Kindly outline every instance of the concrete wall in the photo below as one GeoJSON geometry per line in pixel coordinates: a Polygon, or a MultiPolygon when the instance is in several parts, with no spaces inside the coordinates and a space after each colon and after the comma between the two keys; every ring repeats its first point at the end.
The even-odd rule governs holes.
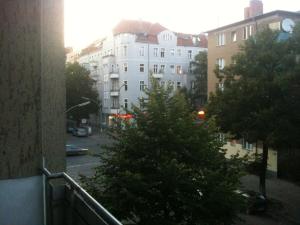
{"type": "Polygon", "coordinates": [[[42,158],[45,158],[47,168],[52,172],[65,170],[65,101],[64,64],[63,17],[63,0],[0,0],[0,7],[0,224],[16,224],[20,225],[31,224],[43,224],[42,175],[41,177],[42,158]]]}
{"type": "Polygon", "coordinates": [[[34,176],[39,174],[43,155],[47,157],[50,171],[60,171],[64,169],[64,131],[65,92],[63,70],[64,66],[63,29],[63,6],[62,0],[27,0],[21,1],[8,0],[0,2],[0,114],[0,179],[34,176]]]}

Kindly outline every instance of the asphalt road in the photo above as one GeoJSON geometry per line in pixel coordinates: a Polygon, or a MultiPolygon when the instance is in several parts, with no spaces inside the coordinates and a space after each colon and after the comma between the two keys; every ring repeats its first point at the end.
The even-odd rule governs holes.
{"type": "Polygon", "coordinates": [[[86,155],[71,156],[67,156],[66,160],[67,166],[67,173],[74,179],[78,182],[79,175],[92,176],[94,173],[94,168],[100,164],[100,159],[98,156],[103,152],[102,147],[103,145],[110,144],[111,140],[104,134],[95,134],[91,136],[87,137],[75,137],[69,134],[68,133],[67,140],[67,144],[72,144],[89,149],[89,153],[86,155]]]}

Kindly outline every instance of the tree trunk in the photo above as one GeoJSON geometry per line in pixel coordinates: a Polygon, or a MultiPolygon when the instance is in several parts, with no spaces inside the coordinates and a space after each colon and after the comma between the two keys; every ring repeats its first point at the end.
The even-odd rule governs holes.
{"type": "Polygon", "coordinates": [[[266,196],[266,172],[267,168],[268,152],[268,146],[266,142],[263,142],[263,155],[261,164],[260,179],[259,187],[260,191],[263,195],[265,198],[266,196]]]}

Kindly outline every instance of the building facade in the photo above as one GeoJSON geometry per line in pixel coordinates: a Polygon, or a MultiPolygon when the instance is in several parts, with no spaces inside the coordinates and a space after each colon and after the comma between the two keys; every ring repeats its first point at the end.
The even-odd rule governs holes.
{"type": "Polygon", "coordinates": [[[159,80],[160,84],[165,86],[169,85],[173,86],[174,90],[184,87],[191,88],[193,79],[190,73],[190,63],[199,52],[207,50],[207,40],[205,35],[195,35],[176,33],[171,31],[157,23],[153,24],[145,21],[123,20],[113,30],[112,34],[101,40],[97,41],[83,51],[78,61],[82,65],[91,71],[91,77],[97,81],[97,87],[102,105],[102,123],[108,125],[113,115],[126,113],[126,109],[130,109],[132,104],[139,105],[141,100],[145,96],[144,89],[150,85],[151,77],[159,80]]]}
{"type": "MultiPolygon", "coordinates": [[[[223,69],[226,65],[230,65],[232,62],[232,56],[240,51],[240,47],[244,42],[246,40],[252,36],[258,31],[268,27],[273,30],[278,30],[280,33],[279,38],[283,40],[287,39],[292,32],[292,28],[297,21],[300,21],[300,13],[283,11],[279,10],[263,14],[263,5],[261,1],[257,0],[250,0],[250,6],[245,8],[244,13],[244,20],[212,30],[207,32],[208,36],[208,96],[213,93],[218,89],[224,90],[223,81],[218,79],[214,72],[216,68],[223,69]]],[[[232,140],[223,147],[227,150],[227,157],[238,152],[241,156],[247,154],[262,153],[262,147],[260,143],[249,143],[242,139],[240,140],[232,140]]],[[[277,152],[271,149],[269,150],[268,165],[268,171],[276,175],[278,170],[277,165],[277,152]]]]}
{"type": "Polygon", "coordinates": [[[243,43],[247,39],[252,36],[258,31],[268,27],[273,30],[277,30],[280,32],[280,36],[283,40],[288,37],[290,33],[288,26],[295,24],[295,22],[300,20],[300,13],[289,12],[285,11],[277,10],[279,11],[273,11],[269,13],[264,14],[248,18],[239,22],[218,28],[207,32],[208,36],[208,95],[213,92],[218,88],[222,89],[223,87],[222,81],[219,81],[215,75],[214,71],[217,65],[221,70],[224,66],[228,65],[232,62],[231,57],[239,51],[240,47],[243,43]]]}

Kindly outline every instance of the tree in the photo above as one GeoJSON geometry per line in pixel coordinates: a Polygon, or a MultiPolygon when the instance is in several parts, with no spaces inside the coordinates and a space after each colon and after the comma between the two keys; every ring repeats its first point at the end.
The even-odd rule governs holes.
{"type": "Polygon", "coordinates": [[[192,69],[192,73],[195,77],[195,81],[193,89],[191,91],[190,96],[192,104],[194,108],[198,109],[202,107],[206,104],[207,100],[207,53],[208,52],[204,51],[196,55],[194,61],[191,62],[192,69]]]}
{"type": "MultiPolygon", "coordinates": [[[[289,99],[296,94],[290,96],[291,92],[297,89],[290,89],[290,87],[296,79],[299,85],[299,75],[296,75],[296,69],[299,64],[296,60],[296,53],[293,49],[292,40],[284,41],[279,40],[279,33],[266,29],[256,34],[255,37],[248,39],[242,47],[241,45],[241,51],[233,57],[234,64],[229,65],[222,70],[216,70],[216,74],[220,80],[224,82],[224,90],[219,90],[211,96],[208,108],[208,114],[215,117],[217,124],[223,132],[232,134],[237,138],[243,138],[249,142],[254,142],[261,141],[263,149],[260,171],[260,190],[266,197],[266,191],[265,182],[269,147],[277,147],[283,144],[291,141],[288,135],[296,136],[288,131],[296,130],[297,124],[292,124],[287,120],[298,118],[299,125],[299,119],[291,108],[291,103],[297,99],[289,99]]],[[[297,101],[300,100],[298,94],[297,101]]]]}
{"type": "MultiPolygon", "coordinates": [[[[89,71],[84,68],[77,63],[72,64],[67,64],[65,71],[66,81],[66,105],[67,109],[73,106],[86,101],[82,97],[90,98],[94,101],[98,102],[98,92],[93,88],[95,81],[89,77],[89,71]]],[[[92,103],[86,106],[74,109],[67,113],[67,116],[72,118],[78,121],[82,118],[88,118],[90,114],[98,112],[98,104],[94,104],[92,103]]]]}
{"type": "Polygon", "coordinates": [[[224,151],[220,148],[221,144],[217,140],[207,124],[200,125],[195,123],[196,115],[191,113],[191,109],[182,93],[177,93],[171,96],[170,89],[164,90],[157,82],[153,82],[150,90],[146,91],[147,97],[142,108],[135,107],[131,113],[135,119],[130,122],[125,120],[122,121],[123,126],[115,126],[111,132],[114,141],[112,145],[106,147],[101,159],[102,164],[96,168],[94,177],[82,179],[84,186],[91,194],[117,217],[129,224],[147,225],[160,224],[168,225],[191,224],[231,224],[235,218],[241,204],[240,196],[234,192],[237,188],[241,174],[240,161],[236,159],[227,160],[224,156],[224,151]]]}

